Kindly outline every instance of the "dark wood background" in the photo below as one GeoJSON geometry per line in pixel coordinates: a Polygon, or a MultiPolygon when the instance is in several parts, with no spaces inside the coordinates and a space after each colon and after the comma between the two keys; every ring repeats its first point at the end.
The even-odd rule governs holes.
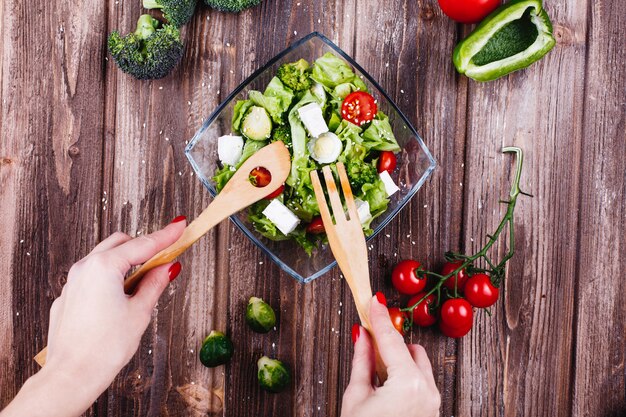
{"type": "MultiPolygon", "coordinates": [[[[398,302],[387,281],[397,253],[402,258],[416,257],[436,269],[447,249],[474,251],[498,222],[504,208],[496,202],[508,192],[513,159],[498,152],[505,144],[523,147],[526,160],[521,186],[535,197],[520,199],[516,213],[517,253],[509,264],[505,289],[491,319],[479,311],[473,332],[458,342],[430,330],[414,330],[409,339],[424,344],[433,362],[445,416],[621,416],[626,414],[625,354],[626,316],[626,150],[625,117],[626,87],[626,3],[619,0],[546,1],[558,43],[551,54],[529,69],[483,85],[457,75],[451,62],[451,49],[470,29],[443,17],[435,1],[270,1],[236,16],[201,8],[183,33],[187,50],[180,66],[166,79],[141,83],[119,72],[106,52],[105,38],[113,28],[129,32],[142,12],[139,0],[32,1],[4,0],[0,5],[1,62],[0,183],[0,408],[8,403],[25,380],[38,369],[32,358],[46,343],[49,305],[60,293],[68,269],[99,241],[118,229],[133,235],[153,231],[183,213],[192,219],[211,201],[194,175],[183,154],[186,141],[234,87],[283,48],[313,30],[321,31],[356,59],[392,96],[423,136],[440,165],[433,176],[387,230],[372,242],[371,263],[373,286],[398,302]]],[[[338,416],[341,397],[348,381],[352,349],[348,330],[358,317],[337,269],[308,285],[300,285],[268,260],[229,222],[224,222],[182,258],[183,274],[162,297],[138,353],[87,415],[140,416],[226,415],[231,416],[338,416]],[[295,370],[293,387],[280,395],[270,395],[257,388],[255,361],[263,352],[283,358],[295,370]],[[204,336],[213,328],[226,330],[235,340],[237,351],[229,366],[208,370],[198,362],[197,351],[204,336]],[[245,325],[242,309],[251,294],[265,298],[279,311],[280,329],[265,336],[254,335],[245,325]]]]}

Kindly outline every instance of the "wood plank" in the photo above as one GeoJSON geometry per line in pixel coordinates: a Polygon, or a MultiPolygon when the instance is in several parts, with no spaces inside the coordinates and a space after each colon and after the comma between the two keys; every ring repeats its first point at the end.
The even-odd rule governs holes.
{"type": "Polygon", "coordinates": [[[100,2],[88,1],[75,4],[38,1],[28,3],[9,1],[2,4],[2,122],[0,150],[0,211],[4,222],[0,236],[0,270],[6,279],[2,280],[0,306],[2,346],[0,350],[0,409],[9,402],[26,379],[39,369],[31,359],[46,343],[49,305],[59,294],[70,266],[86,254],[97,243],[101,193],[101,142],[103,123],[100,108],[104,94],[101,62],[103,51],[100,34],[104,32],[104,23],[101,18],[105,6],[100,2]]]}
{"type": "MultiPolygon", "coordinates": [[[[575,174],[580,168],[582,130],[581,126],[584,73],[585,20],[579,11],[585,8],[585,2],[581,1],[559,7],[546,7],[555,25],[559,44],[543,60],[528,69],[489,83],[470,82],[468,98],[466,177],[463,187],[466,202],[464,220],[465,249],[472,254],[486,242],[485,235],[494,231],[504,212],[504,206],[497,201],[507,197],[514,163],[513,158],[499,153],[503,146],[518,145],[526,152],[521,187],[536,197],[519,199],[516,211],[516,254],[507,266],[507,277],[500,300],[495,307],[491,318],[483,311],[476,311],[474,330],[460,342],[458,383],[460,387],[456,415],[488,416],[569,415],[572,341],[572,322],[574,318],[575,271],[578,260],[574,243],[576,239],[579,180],[575,174]]],[[[506,238],[494,246],[493,258],[501,257],[508,246],[506,238]]]]}
{"type": "Polygon", "coordinates": [[[626,285],[623,278],[626,262],[623,255],[626,251],[626,106],[624,99],[626,95],[626,53],[618,40],[626,24],[626,3],[617,1],[590,2],[588,9],[587,57],[581,158],[578,233],[578,259],[576,296],[575,349],[571,415],[576,416],[600,415],[605,416],[623,416],[626,412],[626,376],[624,366],[626,351],[626,285]],[[598,391],[601,395],[589,395],[598,391]]]}

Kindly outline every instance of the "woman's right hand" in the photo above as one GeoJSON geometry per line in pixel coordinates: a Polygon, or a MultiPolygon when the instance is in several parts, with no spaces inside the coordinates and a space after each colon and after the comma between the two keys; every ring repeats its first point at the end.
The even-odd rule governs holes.
{"type": "Polygon", "coordinates": [[[424,348],[418,344],[406,345],[403,338],[393,326],[386,307],[378,302],[374,296],[370,304],[370,320],[373,333],[376,339],[380,355],[387,369],[388,378],[381,387],[374,386],[375,374],[375,355],[372,340],[366,329],[360,326],[355,344],[351,378],[343,397],[341,417],[419,416],[424,417],[432,417],[438,415],[441,400],[439,392],[436,386],[431,365],[424,348]]]}

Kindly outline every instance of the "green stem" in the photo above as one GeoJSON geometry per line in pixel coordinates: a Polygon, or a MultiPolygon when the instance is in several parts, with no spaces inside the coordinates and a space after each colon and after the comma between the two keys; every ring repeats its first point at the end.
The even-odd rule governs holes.
{"type": "MultiPolygon", "coordinates": [[[[517,147],[506,147],[502,149],[503,153],[516,153],[516,169],[510,192],[510,199],[507,203],[507,210],[496,230],[490,237],[488,241],[480,251],[470,256],[463,256],[464,260],[459,267],[445,276],[428,271],[425,271],[426,274],[439,278],[439,282],[412,306],[400,309],[405,312],[411,312],[411,320],[413,310],[430,295],[436,292],[440,295],[442,284],[450,277],[455,275],[472,264],[476,260],[480,258],[484,258],[492,269],[485,271],[498,274],[497,271],[504,268],[504,264],[513,256],[514,250],[514,228],[513,215],[518,196],[521,194],[519,186],[520,182],[523,163],[523,153],[521,149],[517,147]],[[487,253],[497,240],[508,223],[509,225],[509,250],[500,263],[494,267],[490,259],[488,258],[487,253]]],[[[499,276],[494,284],[499,286],[500,280],[499,276]]],[[[456,286],[454,296],[458,297],[456,286]]],[[[436,303],[439,303],[440,298],[438,295],[436,303]]]]}

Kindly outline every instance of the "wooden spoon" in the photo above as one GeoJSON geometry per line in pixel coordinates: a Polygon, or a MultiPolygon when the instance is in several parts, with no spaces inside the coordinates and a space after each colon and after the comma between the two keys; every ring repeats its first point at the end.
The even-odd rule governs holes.
{"type": "MultiPolygon", "coordinates": [[[[144,275],[152,269],[170,262],[175,259],[212,228],[223,220],[235,213],[266,197],[281,186],[288,177],[291,167],[291,160],[289,151],[283,142],[274,142],[258,151],[245,161],[212,202],[199,216],[186,227],[182,235],[176,242],[159,252],[132,273],[124,282],[124,289],[126,293],[130,294],[144,275]],[[263,167],[269,171],[271,175],[270,183],[264,187],[256,187],[249,180],[250,172],[256,167],[263,167]]],[[[41,367],[46,363],[47,346],[33,358],[41,367]]]]}

